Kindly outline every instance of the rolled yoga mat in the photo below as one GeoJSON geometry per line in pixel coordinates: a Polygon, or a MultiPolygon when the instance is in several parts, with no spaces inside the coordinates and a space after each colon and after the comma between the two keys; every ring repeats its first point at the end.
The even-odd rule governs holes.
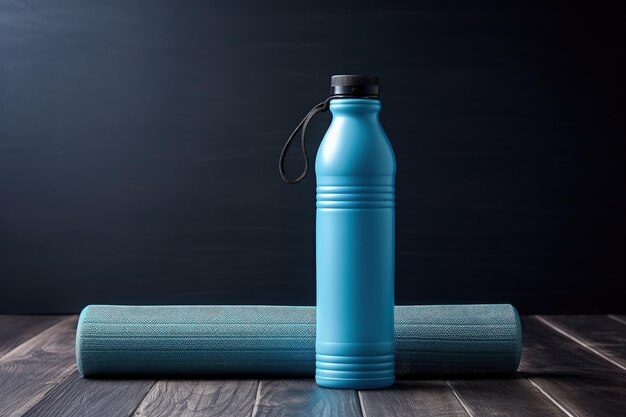
{"type": "MultiPolygon", "coordinates": [[[[85,376],[128,375],[182,375],[186,374],[237,375],[313,376],[315,372],[315,307],[273,306],[134,306],[90,305],[83,310],[79,319],[76,340],[77,369],[85,376]]],[[[522,340],[520,318],[512,305],[493,305],[395,306],[396,370],[398,376],[461,374],[509,373],[516,371],[521,356],[522,340]]]]}

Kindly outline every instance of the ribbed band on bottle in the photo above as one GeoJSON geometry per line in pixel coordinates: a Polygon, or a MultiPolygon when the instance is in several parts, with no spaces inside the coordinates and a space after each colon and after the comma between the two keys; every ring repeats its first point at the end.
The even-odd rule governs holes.
{"type": "Polygon", "coordinates": [[[317,186],[316,203],[317,208],[393,208],[395,205],[395,187],[391,185],[378,185],[374,186],[317,186]]]}

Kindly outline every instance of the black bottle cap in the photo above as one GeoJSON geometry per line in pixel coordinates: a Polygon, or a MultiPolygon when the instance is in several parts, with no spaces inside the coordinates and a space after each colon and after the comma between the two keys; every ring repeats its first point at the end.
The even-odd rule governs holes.
{"type": "Polygon", "coordinates": [[[379,96],[379,84],[378,77],[374,75],[333,75],[331,78],[331,96],[341,96],[374,97],[379,96]]]}

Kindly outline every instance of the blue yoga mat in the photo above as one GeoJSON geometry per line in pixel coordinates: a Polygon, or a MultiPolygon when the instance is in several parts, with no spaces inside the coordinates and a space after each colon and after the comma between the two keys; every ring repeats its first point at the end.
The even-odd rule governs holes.
{"type": "MultiPolygon", "coordinates": [[[[315,307],[273,306],[132,306],[90,305],[83,310],[79,319],[76,340],[77,369],[85,376],[130,375],[238,375],[313,376],[315,369],[315,307]]],[[[461,374],[510,373],[516,370],[521,357],[522,337],[519,315],[510,304],[497,305],[397,306],[395,310],[396,372],[398,376],[461,374]]]]}

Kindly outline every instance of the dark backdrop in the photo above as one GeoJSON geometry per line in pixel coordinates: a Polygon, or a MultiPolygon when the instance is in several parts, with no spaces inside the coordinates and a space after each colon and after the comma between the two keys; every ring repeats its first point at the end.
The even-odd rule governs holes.
{"type": "MultiPolygon", "coordinates": [[[[370,6],[327,1],[301,3],[134,1],[101,2],[43,1],[2,2],[0,14],[0,312],[75,312],[88,303],[219,303],[314,304],[314,176],[295,187],[283,184],[277,172],[277,158],[286,137],[309,108],[327,95],[331,73],[377,73],[382,80],[383,123],[397,154],[397,303],[514,303],[523,312],[624,312],[624,3],[591,2],[588,7],[506,6],[496,2],[379,2],[370,6]]],[[[330,119],[324,114],[315,120],[308,145],[315,150],[330,119]]],[[[301,167],[296,151],[287,162],[292,174],[301,167]]]]}

